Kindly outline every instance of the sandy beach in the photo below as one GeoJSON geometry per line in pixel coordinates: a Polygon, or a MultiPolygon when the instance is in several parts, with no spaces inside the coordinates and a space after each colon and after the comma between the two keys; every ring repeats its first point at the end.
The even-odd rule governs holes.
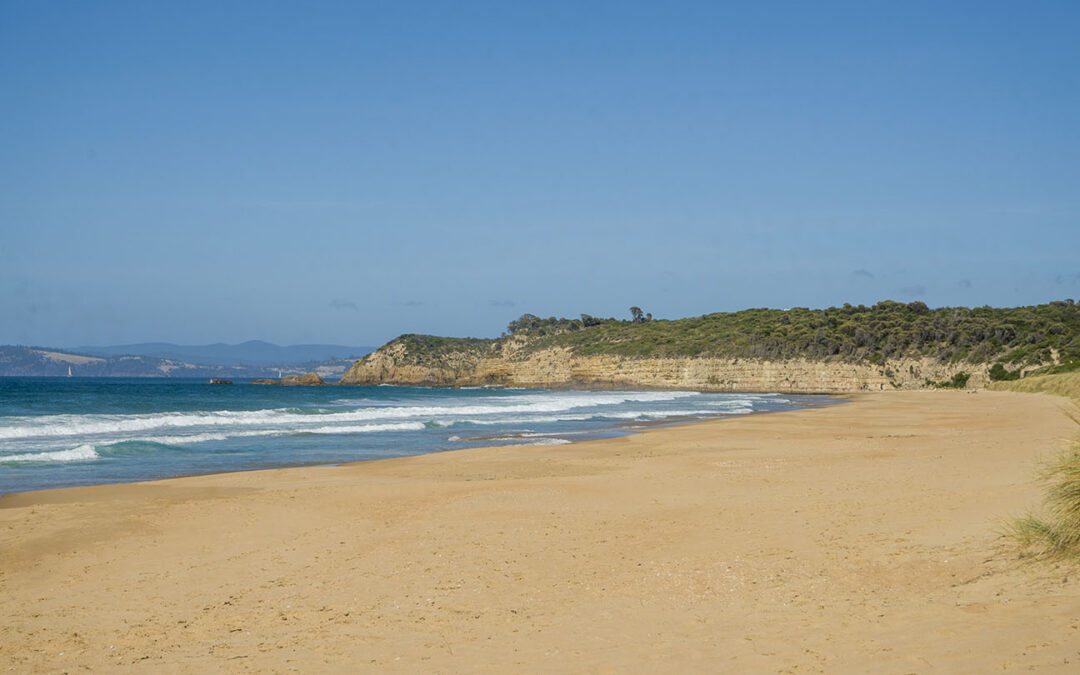
{"type": "Polygon", "coordinates": [[[0,669],[18,672],[144,671],[149,672],[303,672],[369,670],[385,672],[769,672],[981,673],[1000,671],[1080,672],[1080,568],[1022,561],[1001,531],[1002,521],[1040,503],[1036,461],[1065,446],[1078,432],[1076,406],[1064,397],[991,392],[900,392],[857,396],[844,405],[655,429],[634,436],[558,446],[481,449],[341,466],[223,474],[146,483],[17,494],[0,498],[0,669]]]}

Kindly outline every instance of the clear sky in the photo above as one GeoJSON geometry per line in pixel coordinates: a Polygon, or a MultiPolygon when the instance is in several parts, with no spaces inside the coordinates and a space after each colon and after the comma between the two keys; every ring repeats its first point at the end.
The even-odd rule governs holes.
{"type": "Polygon", "coordinates": [[[625,316],[632,304],[665,319],[739,309],[921,300],[930,305],[1019,305],[1080,296],[1080,3],[1076,2],[402,2],[33,2],[0,0],[0,342],[61,346],[149,341],[379,344],[403,332],[491,336],[520,314],[625,316]]]}

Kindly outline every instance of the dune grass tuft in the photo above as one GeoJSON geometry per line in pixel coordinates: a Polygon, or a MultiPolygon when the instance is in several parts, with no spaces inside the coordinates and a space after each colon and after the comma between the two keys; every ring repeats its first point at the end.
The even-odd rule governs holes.
{"type": "Polygon", "coordinates": [[[1040,472],[1039,477],[1046,487],[1045,509],[1041,515],[1030,514],[1012,521],[1009,529],[1027,553],[1039,557],[1064,557],[1080,559],[1080,444],[1076,444],[1045,465],[1040,472]]]}
{"type": "MultiPolygon", "coordinates": [[[[1080,443],[1074,443],[1072,447],[1046,462],[1038,473],[1038,477],[1045,487],[1045,506],[1040,514],[1029,514],[1008,523],[1008,530],[1028,554],[1043,558],[1069,558],[1080,560],[1080,443]]],[[[1080,372],[1072,372],[1027,377],[1019,380],[994,382],[990,385],[990,389],[1035,393],[1046,393],[1068,397],[1080,403],[1080,372]]],[[[1070,414],[1071,418],[1080,425],[1080,420],[1070,414]]]]}
{"type": "Polygon", "coordinates": [[[1018,380],[994,382],[988,387],[994,390],[1013,391],[1031,393],[1049,393],[1069,397],[1080,401],[1080,370],[1067,373],[1031,376],[1018,380]]]}

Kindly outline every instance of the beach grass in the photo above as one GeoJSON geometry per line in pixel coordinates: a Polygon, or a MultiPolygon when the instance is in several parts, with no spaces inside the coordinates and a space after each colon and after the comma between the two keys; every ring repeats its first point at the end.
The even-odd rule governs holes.
{"type": "Polygon", "coordinates": [[[1030,513],[1009,523],[1009,530],[1028,555],[1041,558],[1065,558],[1080,559],[1080,443],[1076,443],[1046,463],[1039,472],[1039,478],[1045,485],[1045,505],[1041,514],[1030,513]]]}
{"type": "Polygon", "coordinates": [[[1080,371],[1046,375],[1029,376],[1019,380],[994,382],[988,387],[994,390],[1011,391],[1031,393],[1046,393],[1069,397],[1080,402],[1080,371]]]}
{"type": "MultiPolygon", "coordinates": [[[[1038,477],[1045,486],[1045,505],[1041,514],[1031,513],[1010,522],[1007,528],[1027,553],[1036,557],[1080,559],[1080,443],[1074,443],[1070,448],[1046,462],[1038,472],[1038,477]]],[[[1073,372],[1027,377],[1020,380],[997,382],[991,385],[991,389],[1033,393],[1047,393],[1071,398],[1080,402],[1080,372],[1073,372]]],[[[1070,415],[1074,422],[1080,424],[1080,420],[1070,415]]]]}

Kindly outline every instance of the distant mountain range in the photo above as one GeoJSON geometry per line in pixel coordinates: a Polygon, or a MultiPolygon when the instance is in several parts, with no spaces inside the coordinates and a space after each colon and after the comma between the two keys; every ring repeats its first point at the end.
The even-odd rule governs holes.
{"type": "Polygon", "coordinates": [[[260,341],[251,341],[236,345],[219,344],[196,346],[185,346],[166,343],[151,343],[97,347],[54,348],[6,345],[0,347],[0,376],[155,377],[186,377],[236,379],[269,378],[314,371],[327,380],[338,379],[356,359],[372,351],[371,347],[354,347],[335,345],[299,345],[284,347],[260,341]]]}
{"type": "Polygon", "coordinates": [[[219,343],[204,345],[180,345],[161,342],[106,346],[80,346],[67,348],[62,351],[101,357],[126,356],[138,356],[178,360],[210,365],[243,366],[284,366],[331,360],[349,359],[354,360],[374,351],[375,347],[313,344],[282,346],[258,340],[253,340],[234,345],[219,343]]]}

